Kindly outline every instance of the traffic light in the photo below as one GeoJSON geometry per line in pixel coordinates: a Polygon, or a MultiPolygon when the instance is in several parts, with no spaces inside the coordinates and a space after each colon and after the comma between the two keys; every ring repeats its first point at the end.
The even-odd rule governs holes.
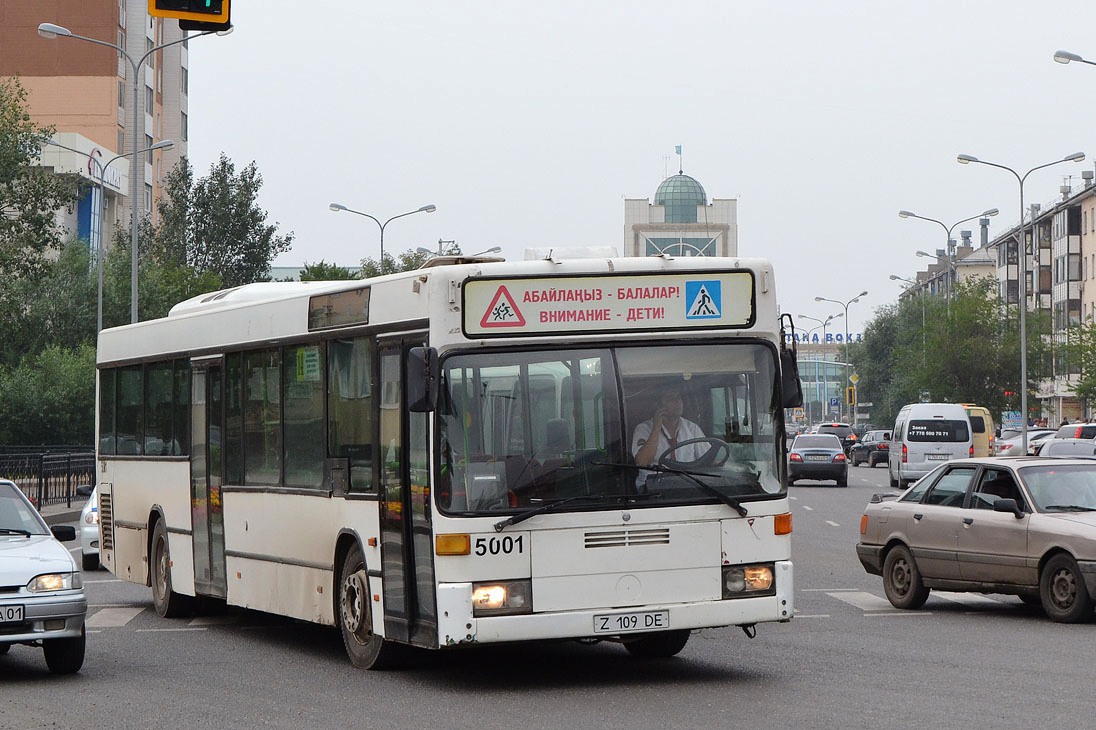
{"type": "Polygon", "coordinates": [[[856,404],[855,390],[855,386],[847,386],[847,405],[851,407],[856,404]]]}
{"type": "Polygon", "coordinates": [[[230,0],[148,0],[148,11],[150,16],[171,19],[178,19],[182,30],[226,30],[231,27],[230,16],[230,0]]]}

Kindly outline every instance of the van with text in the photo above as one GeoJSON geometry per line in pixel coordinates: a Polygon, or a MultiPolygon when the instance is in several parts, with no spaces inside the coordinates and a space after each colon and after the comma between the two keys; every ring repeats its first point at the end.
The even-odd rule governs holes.
{"type": "Polygon", "coordinates": [[[920,478],[931,471],[942,462],[955,459],[971,458],[975,452],[969,417],[963,405],[947,403],[916,403],[904,406],[896,417],[888,458],[890,484],[891,488],[900,488],[920,478]]]}

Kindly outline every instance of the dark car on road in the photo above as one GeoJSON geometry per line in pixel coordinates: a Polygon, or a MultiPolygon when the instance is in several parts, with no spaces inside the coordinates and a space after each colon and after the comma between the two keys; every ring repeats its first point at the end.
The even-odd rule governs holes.
{"type": "Polygon", "coordinates": [[[865,433],[862,439],[852,445],[849,451],[849,459],[852,466],[857,466],[863,463],[867,463],[869,467],[875,467],[877,463],[887,464],[889,453],[890,431],[880,430],[873,430],[865,433]]]}
{"type": "Polygon", "coordinates": [[[841,441],[846,457],[850,454],[851,448],[859,439],[851,425],[845,423],[833,422],[819,424],[816,434],[832,434],[837,436],[841,441]]]}
{"type": "Polygon", "coordinates": [[[848,463],[840,439],[832,434],[806,434],[795,437],[789,450],[788,485],[792,485],[800,479],[835,480],[838,487],[848,487],[848,463]]]}

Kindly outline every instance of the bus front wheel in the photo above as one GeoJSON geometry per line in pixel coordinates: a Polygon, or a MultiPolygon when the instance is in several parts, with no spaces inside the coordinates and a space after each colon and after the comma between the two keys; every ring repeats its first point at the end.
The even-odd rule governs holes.
{"type": "Polygon", "coordinates": [[[373,632],[373,611],[366,568],[360,547],[356,543],[349,551],[343,561],[339,580],[338,603],[338,620],[345,648],[353,666],[366,669],[384,669],[391,665],[394,646],[373,632]]]}
{"type": "Polygon", "coordinates": [[[659,632],[646,634],[624,643],[625,648],[634,656],[649,658],[664,658],[674,656],[684,649],[690,635],[690,629],[659,632]]]}

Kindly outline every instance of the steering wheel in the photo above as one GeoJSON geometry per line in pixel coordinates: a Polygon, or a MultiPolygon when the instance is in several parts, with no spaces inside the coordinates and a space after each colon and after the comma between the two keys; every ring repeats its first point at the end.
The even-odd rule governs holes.
{"type": "Polygon", "coordinates": [[[728,443],[718,438],[710,437],[704,437],[682,441],[663,452],[656,461],[660,465],[675,468],[684,468],[689,469],[701,467],[721,466],[727,462],[731,455],[731,450],[728,443]],[[686,445],[705,443],[710,445],[709,449],[694,461],[686,462],[668,458],[668,455],[686,445]]]}

